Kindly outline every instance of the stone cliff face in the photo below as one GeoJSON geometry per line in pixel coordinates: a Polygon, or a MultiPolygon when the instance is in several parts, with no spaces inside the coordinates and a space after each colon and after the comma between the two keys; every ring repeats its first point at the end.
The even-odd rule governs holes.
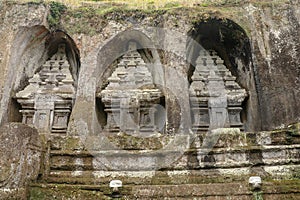
{"type": "Polygon", "coordinates": [[[251,36],[253,52],[253,58],[255,70],[257,74],[256,80],[257,90],[259,95],[260,109],[262,125],[262,129],[267,129],[284,124],[284,121],[289,122],[299,119],[299,100],[298,102],[300,84],[299,81],[299,51],[300,47],[299,38],[299,20],[300,16],[299,7],[299,3],[291,1],[290,5],[285,5],[281,7],[267,7],[260,9],[255,8],[251,6],[247,7],[248,15],[248,19],[252,21],[251,28],[251,36]]]}
{"type": "MultiPolygon", "coordinates": [[[[95,109],[97,88],[101,88],[112,72],[101,70],[101,64],[109,65],[114,61],[106,54],[108,49],[120,55],[123,50],[122,35],[118,40],[121,44],[113,44],[112,38],[126,30],[132,30],[139,31],[148,37],[149,41],[137,35],[139,41],[150,48],[159,50],[150,52],[151,62],[160,63],[164,72],[164,79],[156,69],[154,77],[159,82],[175,88],[179,88],[173,84],[179,79],[170,74],[170,70],[175,70],[182,76],[190,77],[193,71],[193,65],[189,64],[195,62],[194,46],[189,44],[188,36],[201,44],[204,48],[216,50],[232,73],[237,77],[237,82],[246,89],[249,95],[243,106],[242,118],[245,125],[245,130],[268,130],[297,121],[300,117],[299,92],[300,57],[299,52],[299,3],[295,1],[281,1],[276,3],[268,2],[245,3],[241,5],[227,5],[220,7],[200,7],[152,11],[119,10],[103,13],[96,12],[102,7],[94,8],[89,7],[74,9],[60,9],[41,4],[25,4],[1,3],[1,18],[0,77],[1,100],[0,117],[1,123],[12,121],[20,121],[19,106],[13,97],[28,84],[28,81],[56,48],[55,43],[61,40],[68,40],[69,48],[73,52],[68,56],[76,69],[78,78],[78,86],[76,103],[72,115],[73,122],[79,121],[82,116],[81,107],[86,104],[85,115],[92,122],[98,121],[95,109]],[[62,14],[53,16],[53,9],[58,9],[62,14]],[[157,28],[165,28],[164,32],[157,28]],[[52,15],[52,21],[48,17],[52,15]]],[[[176,107],[174,100],[168,98],[167,113],[182,112],[171,108],[176,107]]],[[[179,119],[172,117],[168,122],[176,127],[179,119]]],[[[188,109],[188,104],[183,104],[179,98],[181,110],[188,109]]],[[[179,93],[185,90],[189,87],[185,85],[179,89],[179,93]]]]}
{"type": "Polygon", "coordinates": [[[59,3],[31,3],[23,4],[0,1],[0,115],[2,154],[4,161],[0,162],[0,198],[25,198],[26,194],[31,199],[51,199],[55,196],[76,199],[108,199],[114,194],[107,184],[113,179],[123,180],[125,185],[122,195],[127,199],[168,198],[222,198],[251,199],[253,194],[257,200],[263,196],[270,199],[297,198],[299,194],[299,136],[300,104],[299,100],[300,72],[299,34],[300,6],[298,1],[249,1],[240,3],[220,0],[215,4],[200,4],[190,8],[167,8],[159,10],[138,10],[122,9],[101,3],[87,4],[78,8],[69,8],[59,3]],[[249,188],[248,179],[252,175],[262,176],[265,188],[249,188]]]}

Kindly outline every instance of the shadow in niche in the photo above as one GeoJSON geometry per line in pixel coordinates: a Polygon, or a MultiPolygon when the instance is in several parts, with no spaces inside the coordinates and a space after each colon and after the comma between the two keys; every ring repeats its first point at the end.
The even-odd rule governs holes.
{"type": "Polygon", "coordinates": [[[244,30],[239,25],[232,21],[228,19],[210,19],[205,21],[200,21],[194,24],[194,27],[188,32],[187,51],[187,59],[191,64],[189,72],[189,81],[191,78],[191,76],[195,68],[196,60],[199,55],[200,50],[203,48],[207,50],[215,50],[218,54],[224,61],[225,65],[237,79],[238,83],[244,87],[246,85],[239,78],[240,69],[244,72],[248,70],[249,72],[249,64],[251,60],[251,49],[249,39],[244,30]],[[238,66],[236,58],[239,58],[242,62],[242,67],[238,66]]]}
{"type": "Polygon", "coordinates": [[[15,98],[12,98],[10,102],[9,109],[10,107],[9,114],[9,122],[22,122],[22,113],[20,111],[22,107],[21,106],[17,101],[15,98]]]}
{"type": "Polygon", "coordinates": [[[166,107],[165,96],[164,96],[160,98],[160,101],[158,105],[156,105],[155,122],[156,127],[158,128],[158,132],[162,133],[163,134],[165,133],[166,125],[165,120],[166,122],[166,107]]]}
{"type": "Polygon", "coordinates": [[[6,122],[22,122],[22,115],[19,111],[20,105],[14,98],[16,93],[21,90],[25,88],[28,83],[29,77],[33,75],[33,73],[38,65],[42,64],[45,56],[44,42],[49,32],[44,26],[33,26],[31,27],[20,27],[16,34],[12,43],[11,54],[11,59],[9,62],[9,67],[6,79],[9,81],[5,83],[4,91],[3,91],[5,95],[2,96],[1,102],[1,106],[3,106],[3,113],[0,112],[0,123],[2,124],[6,122]]]}
{"type": "MultiPolygon", "coordinates": [[[[195,70],[196,65],[196,61],[201,51],[210,50],[215,50],[220,58],[224,60],[224,64],[236,79],[236,81],[240,86],[248,91],[251,89],[245,77],[250,70],[251,63],[251,50],[249,38],[243,28],[231,20],[227,19],[220,19],[212,18],[207,20],[194,23],[194,27],[188,32],[188,38],[186,47],[187,49],[187,58],[190,64],[188,75],[189,82],[192,83],[192,76],[195,70]]],[[[251,101],[249,101],[249,97],[246,97],[242,104],[241,120],[244,125],[246,130],[250,130],[249,123],[254,123],[248,121],[249,112],[254,112],[250,108],[251,101]]]]}
{"type": "Polygon", "coordinates": [[[96,98],[96,112],[98,120],[98,122],[99,122],[102,129],[104,129],[107,123],[107,113],[105,111],[105,106],[103,102],[102,102],[100,98],[96,98]]]}
{"type": "Polygon", "coordinates": [[[60,44],[65,44],[66,54],[67,59],[70,64],[70,70],[74,80],[75,85],[75,89],[77,87],[78,77],[78,76],[80,69],[80,54],[78,49],[74,41],[68,34],[63,31],[59,30],[53,31],[55,32],[50,33],[45,42],[47,51],[48,58],[51,58],[57,51],[60,44]]]}
{"type": "MultiPolygon", "coordinates": [[[[241,121],[244,125],[248,120],[247,117],[248,119],[247,112],[245,111],[249,110],[249,105],[250,107],[249,103],[250,101],[249,102],[249,97],[248,95],[242,103],[242,110],[240,114],[241,121]]],[[[247,129],[247,127],[244,128],[247,129]]]]}

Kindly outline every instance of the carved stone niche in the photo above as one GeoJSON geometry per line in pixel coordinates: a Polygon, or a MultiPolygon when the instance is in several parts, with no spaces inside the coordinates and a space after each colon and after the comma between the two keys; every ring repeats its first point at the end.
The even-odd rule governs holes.
{"type": "Polygon", "coordinates": [[[96,95],[104,104],[105,108],[104,110],[107,114],[107,122],[105,128],[106,131],[111,132],[121,132],[129,134],[138,134],[148,136],[157,131],[155,120],[156,106],[160,103],[160,99],[162,96],[162,92],[154,86],[152,75],[146,65],[140,54],[135,50],[137,45],[133,42],[130,42],[128,51],[120,60],[117,67],[108,79],[108,85],[100,92],[96,95]]]}
{"type": "Polygon", "coordinates": [[[192,109],[192,127],[194,131],[206,131],[210,129],[232,127],[243,129],[243,124],[240,118],[240,112],[243,110],[241,105],[247,95],[246,90],[240,87],[236,81],[236,77],[232,76],[231,72],[226,67],[223,60],[219,57],[215,51],[208,51],[202,50],[196,62],[195,70],[191,78],[192,82],[190,86],[190,100],[192,109]]]}
{"type": "Polygon", "coordinates": [[[71,112],[73,99],[75,98],[74,80],[70,72],[70,65],[67,59],[65,49],[65,44],[60,44],[56,53],[41,66],[41,70],[32,77],[29,81],[29,85],[23,90],[16,94],[17,101],[21,104],[22,108],[20,111],[23,117],[22,120],[23,123],[35,126],[41,133],[66,134],[69,116],[71,112]]]}

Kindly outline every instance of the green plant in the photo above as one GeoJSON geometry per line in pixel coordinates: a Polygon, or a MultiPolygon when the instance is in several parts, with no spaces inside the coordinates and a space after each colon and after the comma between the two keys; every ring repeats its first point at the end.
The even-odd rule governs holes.
{"type": "Polygon", "coordinates": [[[60,22],[60,18],[62,14],[63,13],[64,13],[67,7],[63,4],[58,2],[50,2],[50,13],[47,18],[49,25],[52,29],[52,27],[56,27],[58,26],[60,22]]]}
{"type": "Polygon", "coordinates": [[[199,5],[203,7],[208,7],[210,5],[207,3],[203,3],[199,5]]]}
{"type": "Polygon", "coordinates": [[[37,5],[43,3],[43,1],[41,0],[32,0],[27,3],[29,4],[37,5]]]}
{"type": "Polygon", "coordinates": [[[165,4],[164,7],[165,8],[170,8],[179,7],[180,5],[180,3],[178,2],[169,2],[165,4]]]}

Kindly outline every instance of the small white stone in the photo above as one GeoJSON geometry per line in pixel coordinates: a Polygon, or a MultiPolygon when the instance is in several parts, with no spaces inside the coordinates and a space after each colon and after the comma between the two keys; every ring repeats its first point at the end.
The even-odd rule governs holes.
{"type": "Polygon", "coordinates": [[[249,184],[251,184],[253,188],[260,188],[261,186],[262,180],[261,182],[261,177],[257,176],[253,176],[249,178],[249,184]]]}
{"type": "Polygon", "coordinates": [[[257,176],[253,176],[249,178],[249,183],[253,184],[254,183],[261,183],[261,177],[257,176]]]}
{"type": "Polygon", "coordinates": [[[77,176],[81,176],[83,173],[83,171],[75,170],[77,171],[74,171],[70,174],[75,177],[77,176]]]}
{"type": "Polygon", "coordinates": [[[122,187],[122,181],[118,180],[112,180],[111,182],[110,180],[109,187],[113,188],[117,188],[122,187]]]}

